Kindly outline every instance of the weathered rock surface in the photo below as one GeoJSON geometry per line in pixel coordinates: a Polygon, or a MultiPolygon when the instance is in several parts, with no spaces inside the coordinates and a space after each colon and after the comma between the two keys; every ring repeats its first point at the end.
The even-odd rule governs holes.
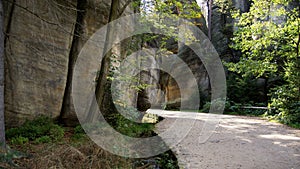
{"type": "MultiPolygon", "coordinates": [[[[132,11],[124,8],[128,5],[126,0],[115,1],[113,4],[111,0],[103,1],[95,0],[73,1],[66,1],[58,0],[45,2],[35,0],[28,2],[12,2],[6,1],[4,5],[5,9],[5,26],[6,38],[5,42],[6,52],[6,87],[5,92],[6,96],[5,100],[6,104],[6,118],[8,126],[13,126],[21,124],[26,119],[31,119],[39,115],[46,115],[55,118],[59,118],[68,125],[76,125],[77,119],[73,104],[71,95],[72,73],[77,57],[87,40],[100,28],[109,22],[109,19],[117,18],[125,14],[132,13],[132,11]],[[116,10],[112,15],[111,7],[114,3],[116,10]]],[[[162,102],[170,102],[175,107],[180,106],[181,98],[182,95],[176,82],[167,75],[157,71],[150,71],[141,82],[150,84],[155,86],[145,92],[150,96],[140,96],[139,104],[145,103],[149,108],[149,103],[160,107],[162,102]],[[159,89],[160,85],[164,89],[159,89]]],[[[203,95],[209,96],[209,80],[205,68],[199,59],[189,49],[185,49],[178,56],[186,62],[195,76],[198,84],[203,95]]],[[[121,59],[126,56],[126,45],[123,44],[115,45],[112,52],[121,59]]],[[[216,27],[215,36],[222,39],[215,39],[215,42],[222,43],[216,46],[224,46],[229,40],[218,34],[220,28],[216,27]]],[[[204,18],[199,18],[194,20],[206,34],[207,31],[204,18]]],[[[134,98],[128,102],[136,102],[138,98],[134,98]]],[[[215,27],[220,20],[215,19],[215,27]]],[[[205,6],[200,6],[204,11],[205,15],[205,6]]],[[[174,52],[179,52],[177,48],[174,52]]],[[[200,8],[195,10],[201,11],[200,8]]],[[[91,72],[86,72],[90,75],[91,72]]]]}
{"type": "MultiPolygon", "coordinates": [[[[211,27],[212,33],[212,42],[214,45],[219,54],[222,58],[230,57],[231,54],[232,56],[232,52],[229,47],[230,39],[232,35],[233,29],[233,24],[235,21],[231,18],[229,9],[226,8],[233,8],[238,9],[242,12],[246,12],[249,11],[250,5],[250,4],[249,0],[230,0],[232,1],[227,1],[229,6],[225,8],[220,6],[217,2],[214,2],[211,9],[212,9],[211,27]]],[[[207,24],[208,26],[209,18],[209,9],[210,9],[208,0],[197,0],[197,2],[201,9],[207,24]]]]}
{"type": "Polygon", "coordinates": [[[45,1],[34,0],[30,1],[17,1],[12,6],[11,1],[6,1],[5,10],[8,11],[5,16],[6,24],[5,54],[6,58],[6,84],[5,88],[6,124],[10,126],[15,126],[20,124],[27,119],[31,119],[39,115],[46,115],[55,118],[59,117],[62,105],[63,97],[66,84],[68,61],[68,57],[70,50],[73,37],[74,26],[76,17],[76,5],[71,1],[64,1],[60,0],[50,1],[45,1]]]}
{"type": "MultiPolygon", "coordinates": [[[[111,1],[109,0],[102,2],[95,0],[84,0],[82,1],[78,1],[77,4],[78,13],[77,17],[77,21],[74,40],[73,41],[71,51],[69,57],[70,62],[68,66],[69,67],[68,74],[68,82],[64,98],[63,107],[60,118],[66,125],[71,126],[78,124],[77,116],[75,110],[73,103],[73,99],[71,95],[73,78],[73,70],[77,59],[80,52],[87,41],[95,32],[103,26],[108,23],[109,18],[111,1]]],[[[84,76],[88,76],[92,72],[87,72],[84,76]]],[[[89,60],[88,59],[86,63],[88,64],[89,60]]]]}
{"type": "MultiPolygon", "coordinates": [[[[13,126],[19,125],[27,119],[32,119],[39,115],[46,115],[55,118],[60,118],[66,125],[74,125],[78,122],[72,101],[71,92],[72,74],[77,57],[87,40],[100,28],[108,23],[110,19],[115,19],[121,16],[132,13],[134,11],[126,7],[129,1],[125,0],[118,0],[114,1],[108,0],[69,0],[65,1],[61,0],[45,1],[32,0],[32,1],[4,1],[5,17],[5,29],[6,37],[5,42],[6,76],[5,83],[6,125],[13,126]],[[113,5],[115,10],[111,10],[113,5]]],[[[151,71],[145,73],[145,79],[140,78],[142,83],[147,83],[155,87],[146,90],[147,96],[140,95],[141,104],[146,103],[146,107],[152,106],[161,107],[163,102],[171,103],[174,108],[180,107],[182,92],[179,88],[175,80],[168,75],[159,71],[151,71]]],[[[209,78],[205,68],[197,56],[188,48],[179,48],[177,44],[171,44],[169,50],[186,62],[197,80],[201,93],[204,97],[208,97],[210,90],[209,78]]],[[[222,57],[232,54],[228,46],[230,33],[226,32],[228,24],[232,23],[229,16],[226,16],[218,11],[219,7],[215,4],[213,8],[212,42],[222,57]]],[[[206,0],[199,0],[198,3],[200,7],[196,10],[203,13],[203,17],[193,20],[203,32],[207,34],[207,25],[208,5],[206,0]]],[[[114,46],[111,52],[120,60],[125,59],[127,52],[129,38],[121,43],[114,46]]],[[[247,11],[249,7],[249,0],[239,1],[235,0],[234,5],[242,11],[247,11]]],[[[129,99],[128,104],[137,105],[129,102],[137,102],[138,98],[137,94],[130,90],[129,94],[133,97],[129,99]]],[[[111,102],[110,95],[103,94],[104,102],[102,103],[111,102]]],[[[123,26],[123,30],[130,29],[130,25],[123,26]]],[[[98,72],[94,72],[95,80],[98,72]]],[[[138,50],[143,44],[138,44],[138,50]]],[[[86,75],[91,75],[91,72],[86,72],[86,75]]],[[[149,65],[155,62],[149,61],[149,65]]],[[[186,84],[191,84],[187,80],[186,84]]],[[[107,103],[101,106],[107,106],[107,103]]],[[[191,87],[186,85],[187,88],[191,87]]]]}
{"type": "MultiPolygon", "coordinates": [[[[201,96],[208,98],[210,94],[210,87],[208,74],[200,58],[187,46],[181,44],[181,45],[175,44],[177,45],[172,45],[173,49],[175,46],[176,50],[168,49],[171,51],[175,51],[176,56],[183,60],[187,65],[189,69],[195,77],[186,81],[184,87],[180,89],[178,83],[178,77],[172,77],[166,73],[162,73],[160,82],[163,88],[165,95],[166,109],[177,109],[181,107],[181,103],[186,103],[190,101],[196,99],[193,97],[199,97],[192,94],[192,90],[188,90],[196,87],[192,84],[195,79],[201,96]],[[189,95],[189,97],[184,98],[184,95],[189,95]]],[[[205,35],[209,31],[207,30],[205,17],[203,14],[201,18],[187,19],[193,22],[205,35]]],[[[201,6],[195,8],[192,10],[202,13],[201,6]]],[[[203,41],[205,39],[199,39],[197,34],[194,34],[197,40],[203,41]]],[[[178,70],[178,66],[174,65],[174,71],[178,70]]],[[[180,76],[185,77],[184,72],[180,72],[183,74],[180,76]]],[[[189,2],[196,2],[193,0],[189,0],[189,2]]],[[[192,9],[184,9],[188,11],[192,9]]]]}
{"type": "MultiPolygon", "coordinates": [[[[21,124],[27,119],[32,119],[40,115],[45,115],[54,118],[59,118],[68,125],[75,125],[77,121],[71,95],[72,73],[77,57],[85,43],[95,32],[109,22],[109,17],[116,18],[125,13],[131,13],[132,10],[124,7],[128,5],[128,1],[124,0],[115,1],[115,3],[110,0],[101,1],[99,0],[82,0],[78,1],[74,0],[62,1],[64,0],[44,1],[33,0],[31,1],[5,1],[4,5],[5,13],[5,29],[6,37],[5,41],[6,71],[6,87],[5,91],[6,117],[6,124],[9,126],[16,126],[21,124]],[[119,16],[111,16],[111,5],[117,4],[114,14],[119,16]]],[[[114,52],[118,54],[124,54],[124,48],[119,44],[114,48],[114,52]]],[[[97,73],[94,73],[95,78],[97,73]]]]}

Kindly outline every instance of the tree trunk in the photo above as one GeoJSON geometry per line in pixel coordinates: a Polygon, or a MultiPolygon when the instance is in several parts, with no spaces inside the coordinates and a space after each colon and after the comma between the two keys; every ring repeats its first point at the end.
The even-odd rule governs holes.
{"type": "Polygon", "coordinates": [[[208,12],[208,34],[209,40],[212,40],[212,12],[213,14],[212,8],[213,4],[213,0],[208,0],[208,7],[209,5],[208,12]]]}
{"type": "Polygon", "coordinates": [[[2,0],[0,0],[0,145],[2,149],[4,149],[6,148],[5,139],[5,129],[4,110],[4,33],[3,35],[4,28],[3,30],[4,22],[4,17],[3,19],[4,14],[2,0]]]}

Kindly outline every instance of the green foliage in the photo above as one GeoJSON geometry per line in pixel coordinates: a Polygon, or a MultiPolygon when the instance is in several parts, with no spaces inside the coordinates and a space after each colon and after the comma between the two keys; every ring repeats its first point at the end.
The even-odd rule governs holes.
{"type": "Polygon", "coordinates": [[[64,136],[64,129],[60,126],[56,124],[52,124],[54,125],[51,125],[49,132],[49,136],[53,141],[57,141],[61,140],[64,136]]]}
{"type": "Polygon", "coordinates": [[[262,90],[263,87],[258,85],[257,83],[257,79],[250,77],[242,77],[238,75],[230,72],[227,78],[227,94],[228,100],[229,100],[236,103],[246,104],[250,102],[257,103],[263,102],[268,98],[264,98],[265,93],[262,90]]]}
{"type": "Polygon", "coordinates": [[[206,102],[203,106],[201,110],[200,111],[200,112],[209,113],[210,108],[211,104],[211,102],[206,102]]]}
{"type": "MultiPolygon", "coordinates": [[[[275,117],[280,121],[284,123],[289,125],[298,124],[300,123],[300,105],[299,96],[297,99],[297,88],[292,88],[288,85],[282,85],[284,86],[277,87],[273,93],[273,98],[271,104],[272,106],[276,108],[276,112],[275,117]]],[[[273,115],[275,114],[270,114],[273,115]]]]}
{"type": "Polygon", "coordinates": [[[75,127],[74,130],[74,134],[85,134],[85,132],[81,125],[79,125],[75,127]]]}
{"type": "Polygon", "coordinates": [[[167,0],[169,1],[161,0],[156,0],[155,3],[150,1],[143,1],[141,5],[141,12],[144,14],[150,15],[150,14],[154,15],[158,15],[165,14],[177,16],[183,18],[189,19],[202,18],[201,13],[200,13],[196,10],[198,7],[196,1],[188,1],[184,3],[177,0],[167,0]]]}
{"type": "Polygon", "coordinates": [[[172,152],[168,152],[161,154],[158,158],[158,162],[160,167],[164,169],[177,169],[180,167],[178,167],[176,159],[173,159],[175,158],[171,156],[172,154],[172,152]]]}
{"type": "MultiPolygon", "coordinates": [[[[202,14],[196,1],[188,1],[183,3],[177,0],[167,0],[169,1],[161,0],[157,0],[155,1],[142,1],[141,6],[141,12],[142,16],[141,21],[145,26],[143,27],[146,29],[156,29],[163,33],[164,35],[147,34],[142,36],[143,42],[146,42],[155,44],[159,48],[161,52],[166,52],[166,51],[170,52],[170,44],[176,44],[178,40],[178,28],[177,21],[180,17],[191,22],[186,24],[202,26],[199,20],[202,16],[202,14]],[[153,43],[154,40],[159,43],[153,43]]],[[[184,37],[187,44],[190,39],[194,41],[196,40],[193,34],[189,31],[185,31],[184,37]]]]}
{"type": "Polygon", "coordinates": [[[29,141],[33,141],[37,143],[43,142],[58,141],[62,139],[64,135],[64,131],[63,128],[56,124],[54,124],[53,120],[48,117],[42,116],[32,121],[26,121],[21,127],[13,128],[10,129],[6,131],[6,137],[11,140],[12,144],[23,144],[29,141]]]}
{"type": "MultiPolygon", "coordinates": [[[[228,99],[225,104],[224,114],[237,115],[241,115],[256,116],[260,116],[265,114],[268,110],[262,109],[257,109],[247,108],[250,107],[265,107],[265,104],[263,103],[255,103],[251,102],[247,103],[237,103],[232,101],[228,101],[228,99]]],[[[212,102],[206,102],[200,112],[208,113],[210,109],[211,103],[212,102]]]]}
{"type": "Polygon", "coordinates": [[[115,117],[117,121],[116,120],[116,125],[114,126],[117,130],[123,134],[124,134],[131,137],[144,137],[151,136],[154,128],[154,126],[153,124],[145,123],[136,123],[126,118],[119,114],[118,113],[115,117]]]}
{"type": "Polygon", "coordinates": [[[43,143],[48,143],[52,141],[51,137],[47,136],[42,136],[40,137],[36,139],[35,139],[34,143],[38,144],[43,143]]]}
{"type": "Polygon", "coordinates": [[[233,0],[215,0],[214,2],[218,7],[218,12],[222,13],[220,14],[226,14],[224,15],[230,16],[231,11],[232,12],[236,12],[236,8],[235,10],[233,0]]]}
{"type": "Polygon", "coordinates": [[[300,99],[300,55],[299,57],[300,49],[299,45],[300,39],[299,33],[300,31],[300,19],[299,15],[300,11],[299,4],[299,0],[253,0],[253,2],[249,12],[241,14],[237,12],[232,15],[238,20],[236,27],[238,28],[234,35],[232,48],[242,52],[242,56],[238,63],[228,63],[226,64],[230,71],[236,72],[244,77],[261,77],[272,80],[278,78],[282,79],[283,83],[272,86],[269,95],[271,97],[270,104],[276,108],[276,117],[283,122],[287,124],[299,123],[300,119],[300,111],[299,107],[300,99]]]}
{"type": "Polygon", "coordinates": [[[171,169],[179,169],[179,168],[176,157],[173,153],[173,152],[169,150],[169,151],[166,152],[151,158],[145,159],[137,159],[134,163],[133,169],[142,168],[154,168],[171,169]]]}
{"type": "Polygon", "coordinates": [[[286,2],[277,1],[276,3],[272,0],[271,1],[265,0],[261,1],[255,0],[250,9],[250,13],[236,14],[235,17],[240,21],[235,25],[239,28],[235,33],[233,40],[234,43],[232,47],[243,52],[243,56],[238,64],[230,64],[229,69],[236,72],[240,73],[244,76],[269,77],[275,76],[279,73],[281,66],[285,66],[284,63],[290,57],[295,57],[296,52],[293,47],[295,44],[291,43],[294,41],[298,34],[293,31],[297,25],[297,24],[293,22],[298,20],[293,17],[288,17],[286,22],[284,21],[285,16],[291,16],[293,12],[284,10],[283,6],[286,2]]]}
{"type": "Polygon", "coordinates": [[[72,135],[72,139],[75,140],[79,141],[84,139],[86,135],[85,131],[84,130],[81,125],[79,125],[75,127],[74,130],[74,134],[72,135]]]}
{"type": "Polygon", "coordinates": [[[29,139],[26,137],[19,136],[17,137],[13,137],[10,142],[10,143],[14,145],[14,144],[21,145],[22,145],[29,142],[29,139]]]}

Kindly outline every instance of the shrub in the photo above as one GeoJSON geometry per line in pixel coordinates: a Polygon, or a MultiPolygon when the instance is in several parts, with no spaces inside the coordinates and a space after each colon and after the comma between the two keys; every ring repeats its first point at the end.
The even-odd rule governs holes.
{"type": "Polygon", "coordinates": [[[271,105],[272,106],[276,108],[275,113],[276,118],[283,123],[291,126],[295,126],[299,125],[300,121],[300,97],[298,93],[298,88],[292,88],[289,86],[284,85],[286,86],[281,86],[277,88],[276,89],[272,96],[272,100],[271,105]]]}
{"type": "Polygon", "coordinates": [[[151,135],[152,131],[153,131],[154,125],[153,124],[145,123],[136,123],[132,121],[127,119],[121,115],[117,114],[119,115],[116,115],[117,122],[115,128],[121,133],[131,137],[143,137],[151,135]]]}
{"type": "Polygon", "coordinates": [[[166,169],[177,169],[179,168],[177,164],[177,160],[176,158],[171,151],[167,151],[169,152],[166,152],[162,154],[158,157],[158,162],[160,167],[166,169]]]}
{"type": "Polygon", "coordinates": [[[6,137],[12,141],[18,143],[22,143],[21,139],[23,142],[27,141],[34,141],[38,143],[43,142],[50,142],[49,137],[51,141],[57,141],[62,139],[64,135],[64,131],[63,128],[56,124],[54,124],[54,122],[51,118],[43,116],[42,116],[32,121],[27,121],[21,126],[16,128],[12,128],[6,131],[6,137]]]}
{"type": "Polygon", "coordinates": [[[64,134],[64,129],[60,126],[56,124],[54,124],[50,127],[49,134],[52,140],[57,141],[61,140],[63,138],[64,134]]]}
{"type": "Polygon", "coordinates": [[[38,144],[41,143],[48,143],[52,141],[52,139],[48,136],[43,136],[41,137],[40,137],[36,139],[35,140],[34,142],[38,144]]]}
{"type": "Polygon", "coordinates": [[[79,125],[75,127],[74,130],[74,134],[85,134],[85,132],[81,125],[79,125]]]}
{"type": "Polygon", "coordinates": [[[19,136],[17,137],[15,137],[11,139],[10,143],[14,145],[14,144],[21,145],[22,145],[29,142],[29,139],[25,137],[19,136]]]}
{"type": "Polygon", "coordinates": [[[85,138],[85,132],[81,125],[79,125],[75,127],[74,130],[74,134],[72,136],[73,141],[77,140],[78,141],[83,140],[81,139],[85,138]]]}

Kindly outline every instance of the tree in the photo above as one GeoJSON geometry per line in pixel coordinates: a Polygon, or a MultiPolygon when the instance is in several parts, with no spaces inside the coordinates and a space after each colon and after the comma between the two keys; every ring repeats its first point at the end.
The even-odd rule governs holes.
{"type": "Polygon", "coordinates": [[[208,0],[208,4],[209,8],[208,13],[209,13],[208,18],[208,36],[211,41],[212,39],[212,18],[213,8],[212,10],[213,4],[213,0],[208,0]]]}
{"type": "Polygon", "coordinates": [[[3,27],[4,23],[3,14],[4,16],[2,0],[0,0],[0,143],[3,149],[5,149],[6,145],[5,144],[5,133],[4,108],[4,40],[3,27]]]}
{"type": "Polygon", "coordinates": [[[269,95],[271,105],[276,108],[277,117],[285,123],[290,124],[295,123],[299,123],[300,119],[300,72],[299,74],[300,66],[299,46],[300,40],[300,16],[300,0],[253,0],[253,2],[249,12],[241,14],[236,12],[233,16],[238,20],[236,26],[238,29],[234,35],[232,48],[241,51],[242,55],[238,63],[228,63],[229,70],[239,73],[245,77],[262,77],[273,81],[277,81],[270,90],[269,95]]]}

